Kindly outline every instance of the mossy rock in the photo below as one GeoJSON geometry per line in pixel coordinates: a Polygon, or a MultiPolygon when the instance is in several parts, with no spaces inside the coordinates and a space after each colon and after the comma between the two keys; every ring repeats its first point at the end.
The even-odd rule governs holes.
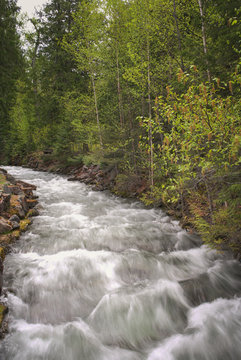
{"type": "Polygon", "coordinates": [[[14,230],[12,233],[12,237],[15,239],[19,239],[20,235],[20,230],[14,230]]]}
{"type": "Polygon", "coordinates": [[[4,174],[0,173],[0,189],[3,189],[3,187],[7,182],[6,178],[4,174]]]}
{"type": "Polygon", "coordinates": [[[3,247],[0,247],[0,256],[3,261],[5,257],[5,252],[3,247]]]}
{"type": "Polygon", "coordinates": [[[31,220],[29,219],[23,219],[25,220],[21,220],[20,223],[20,231],[22,232],[26,231],[28,226],[29,226],[30,223],[31,225],[31,220]]]}
{"type": "Polygon", "coordinates": [[[27,218],[32,217],[38,216],[39,215],[39,211],[37,209],[33,208],[34,209],[31,209],[28,211],[27,218]]]}
{"type": "Polygon", "coordinates": [[[8,312],[8,307],[4,305],[0,304],[0,329],[1,327],[5,316],[8,312]]]}

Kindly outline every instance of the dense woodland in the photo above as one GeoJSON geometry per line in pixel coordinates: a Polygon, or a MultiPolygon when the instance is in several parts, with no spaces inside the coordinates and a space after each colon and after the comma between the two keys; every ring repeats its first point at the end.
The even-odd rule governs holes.
{"type": "Polygon", "coordinates": [[[184,224],[195,226],[202,235],[205,241],[218,248],[230,248],[236,253],[240,253],[241,233],[241,191],[240,174],[241,112],[240,97],[241,71],[240,48],[241,37],[240,6],[237,0],[51,0],[31,19],[20,17],[16,0],[0,0],[0,81],[1,85],[0,108],[1,133],[0,137],[1,163],[24,163],[30,154],[41,157],[44,149],[52,149],[47,161],[57,160],[64,165],[97,164],[101,167],[114,166],[119,169],[114,190],[119,195],[127,195],[129,183],[141,185],[140,198],[148,205],[164,205],[170,212],[181,218],[184,224]],[[25,25],[31,22],[31,30],[25,25]]]}

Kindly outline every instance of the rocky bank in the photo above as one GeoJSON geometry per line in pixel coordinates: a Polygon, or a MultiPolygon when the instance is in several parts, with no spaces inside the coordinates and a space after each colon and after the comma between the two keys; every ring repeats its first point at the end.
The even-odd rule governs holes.
{"type": "Polygon", "coordinates": [[[33,192],[36,188],[35,186],[16,179],[5,170],[0,168],[0,339],[7,331],[7,324],[5,315],[7,314],[8,310],[4,294],[2,295],[4,258],[11,248],[11,244],[18,239],[19,239],[21,232],[25,231],[31,222],[31,217],[39,214],[36,206],[38,202],[37,197],[33,192]]]}

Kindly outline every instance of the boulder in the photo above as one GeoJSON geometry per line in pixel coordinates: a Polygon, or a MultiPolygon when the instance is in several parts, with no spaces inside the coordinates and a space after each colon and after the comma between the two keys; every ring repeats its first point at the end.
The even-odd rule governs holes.
{"type": "Polygon", "coordinates": [[[13,221],[14,222],[11,222],[12,229],[15,230],[19,228],[20,226],[21,225],[17,222],[13,221]]]}
{"type": "Polygon", "coordinates": [[[21,219],[23,219],[25,217],[26,213],[21,205],[20,204],[15,206],[14,207],[14,211],[17,216],[21,219]]]}
{"type": "Polygon", "coordinates": [[[1,217],[0,220],[0,234],[2,234],[8,232],[12,230],[12,226],[8,223],[8,221],[1,217]]]}
{"type": "Polygon", "coordinates": [[[37,188],[36,186],[20,180],[18,180],[17,183],[17,185],[23,188],[31,188],[32,190],[36,190],[37,188]]]}
{"type": "Polygon", "coordinates": [[[33,189],[30,187],[21,187],[22,191],[24,192],[27,197],[32,197],[33,195],[33,189]]]}
{"type": "Polygon", "coordinates": [[[21,194],[22,191],[21,191],[20,187],[15,185],[11,185],[5,184],[3,187],[3,192],[7,194],[12,194],[17,195],[21,194]]]}
{"type": "Polygon", "coordinates": [[[19,202],[25,212],[26,214],[29,208],[28,201],[25,197],[24,195],[20,195],[18,199],[19,202]]]}
{"type": "Polygon", "coordinates": [[[9,219],[10,222],[15,222],[20,223],[20,218],[15,214],[16,215],[12,215],[9,219]]]}
{"type": "Polygon", "coordinates": [[[2,199],[0,199],[0,213],[1,215],[4,211],[4,204],[2,199]]]}
{"type": "Polygon", "coordinates": [[[9,208],[10,204],[11,195],[9,194],[5,194],[4,192],[1,196],[0,201],[0,212],[8,211],[6,210],[9,208]]]}
{"type": "Polygon", "coordinates": [[[2,276],[3,270],[3,262],[1,256],[0,259],[0,295],[1,297],[3,282],[3,274],[2,276]]]}
{"type": "Polygon", "coordinates": [[[8,307],[6,305],[0,304],[0,338],[1,340],[8,331],[7,330],[7,324],[4,320],[5,317],[8,312],[8,307]]]}
{"type": "Polygon", "coordinates": [[[16,185],[16,179],[11,175],[7,173],[5,174],[7,181],[8,181],[12,184],[16,185]]]}
{"type": "Polygon", "coordinates": [[[39,211],[35,208],[31,209],[30,209],[27,215],[27,217],[31,217],[38,216],[39,215],[39,211]]]}
{"type": "Polygon", "coordinates": [[[32,209],[36,206],[38,201],[35,199],[26,199],[26,203],[28,207],[28,209],[32,209]]]}

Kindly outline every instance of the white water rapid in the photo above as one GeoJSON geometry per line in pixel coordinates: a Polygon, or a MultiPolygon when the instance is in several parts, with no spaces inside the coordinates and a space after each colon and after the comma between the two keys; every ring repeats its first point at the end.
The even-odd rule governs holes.
{"type": "Polygon", "coordinates": [[[10,311],[9,318],[9,333],[0,344],[0,360],[241,360],[241,267],[239,263],[202,245],[198,237],[187,233],[180,228],[178,224],[158,209],[146,209],[139,203],[121,199],[104,192],[95,192],[85,185],[77,182],[68,182],[65,177],[18,167],[6,167],[9,173],[20,179],[36,185],[42,210],[29,229],[14,246],[4,263],[4,275],[10,311]]]}

